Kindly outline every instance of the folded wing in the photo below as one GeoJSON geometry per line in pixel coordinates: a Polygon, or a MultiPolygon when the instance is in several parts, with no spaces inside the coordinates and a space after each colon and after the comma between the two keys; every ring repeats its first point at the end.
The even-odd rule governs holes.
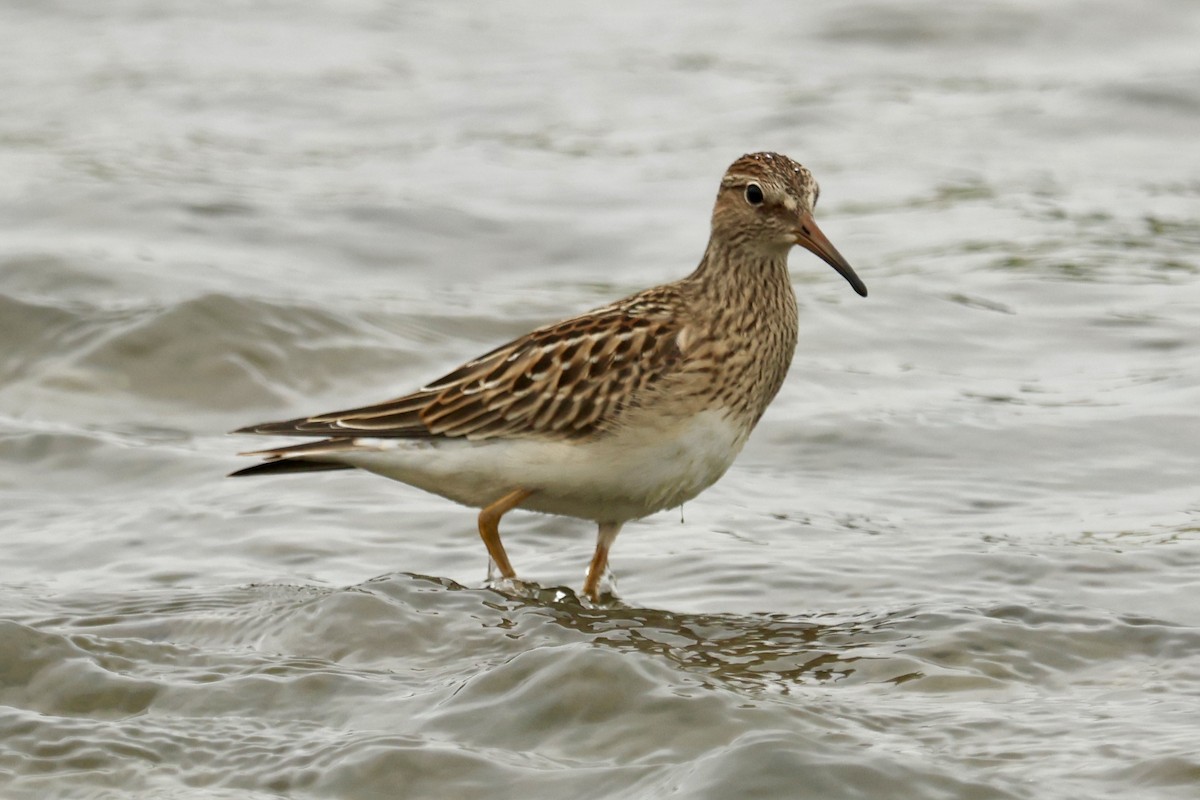
{"type": "Polygon", "coordinates": [[[640,392],[672,371],[679,362],[679,316],[674,307],[679,298],[662,287],[653,294],[643,293],[628,300],[537,330],[473,360],[412,394],[369,406],[243,428],[238,433],[348,438],[361,437],[401,438],[462,437],[472,440],[514,436],[565,439],[588,437],[602,431],[639,397],[640,392]]]}

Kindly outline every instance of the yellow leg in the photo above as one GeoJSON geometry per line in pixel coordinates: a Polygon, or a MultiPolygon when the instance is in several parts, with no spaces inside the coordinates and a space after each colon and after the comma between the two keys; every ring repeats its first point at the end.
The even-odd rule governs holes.
{"type": "Polygon", "coordinates": [[[583,588],[583,593],[593,601],[597,601],[599,597],[599,585],[607,567],[609,550],[613,542],[620,531],[623,523],[600,523],[598,528],[597,543],[587,574],[583,588]]]}
{"type": "Polygon", "coordinates": [[[517,489],[481,510],[478,519],[479,531],[490,556],[504,578],[512,579],[516,577],[501,540],[498,528],[501,517],[532,495],[533,491],[517,489]]]}

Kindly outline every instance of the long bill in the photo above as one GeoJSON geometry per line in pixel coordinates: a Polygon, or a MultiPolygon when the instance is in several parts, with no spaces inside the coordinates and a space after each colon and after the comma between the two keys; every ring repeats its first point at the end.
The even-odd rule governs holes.
{"type": "Polygon", "coordinates": [[[796,244],[810,250],[831,266],[844,278],[848,281],[857,294],[866,298],[869,291],[850,265],[823,233],[816,224],[811,213],[805,212],[801,216],[795,232],[796,244]]]}

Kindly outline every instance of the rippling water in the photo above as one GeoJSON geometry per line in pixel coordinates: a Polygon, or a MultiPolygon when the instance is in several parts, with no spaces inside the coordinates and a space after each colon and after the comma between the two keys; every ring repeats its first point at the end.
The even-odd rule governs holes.
{"type": "Polygon", "coordinates": [[[0,7],[0,175],[0,792],[4,797],[303,798],[457,797],[1194,798],[1200,781],[1200,423],[1200,8],[1189,0],[1071,3],[608,4],[601,10],[536,4],[134,2],[12,3],[0,7]],[[685,508],[627,526],[612,555],[622,602],[592,609],[574,599],[595,533],[589,523],[514,513],[506,522],[508,548],[521,574],[546,588],[517,599],[482,588],[486,562],[470,510],[364,474],[225,481],[246,442],[223,434],[235,426],[398,395],[525,329],[691,271],[703,248],[715,183],[730,160],[756,148],[784,151],[809,165],[823,184],[820,224],[872,289],[863,301],[815,257],[792,255],[803,330],[791,378],[733,470],[685,508]]]}

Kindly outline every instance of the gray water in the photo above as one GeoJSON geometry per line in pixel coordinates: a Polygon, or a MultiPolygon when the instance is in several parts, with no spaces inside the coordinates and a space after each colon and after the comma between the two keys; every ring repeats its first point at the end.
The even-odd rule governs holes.
{"type": "Polygon", "coordinates": [[[1195,798],[1200,790],[1200,423],[1200,5],[1188,0],[1069,2],[608,3],[583,7],[537,3],[146,2],[0,3],[0,796],[7,798],[1195,798]],[[627,526],[612,555],[622,604],[592,609],[574,600],[595,536],[590,523],[513,512],[505,539],[519,573],[545,590],[520,599],[483,588],[487,563],[471,510],[364,473],[225,480],[259,440],[225,435],[232,427],[379,400],[409,390],[525,330],[689,272],[701,255],[719,175],[735,157],[758,148],[782,151],[810,166],[823,186],[817,220],[872,290],[865,301],[810,253],[792,254],[802,333],[790,379],[727,477],[683,509],[627,526]]]}

